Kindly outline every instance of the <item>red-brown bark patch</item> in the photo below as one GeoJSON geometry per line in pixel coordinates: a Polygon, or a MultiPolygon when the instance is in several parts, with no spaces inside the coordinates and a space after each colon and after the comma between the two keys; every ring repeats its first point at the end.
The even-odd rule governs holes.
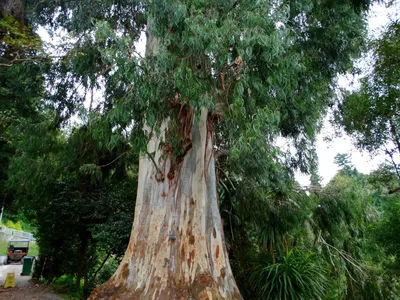
{"type": "Polygon", "coordinates": [[[138,254],[139,257],[143,257],[145,254],[145,247],[142,245],[140,245],[140,248],[138,254]]]}
{"type": "Polygon", "coordinates": [[[217,285],[209,273],[204,273],[206,274],[201,274],[197,275],[191,287],[191,295],[193,299],[202,300],[207,300],[216,299],[220,300],[223,299],[227,299],[232,300],[237,298],[225,298],[221,297],[220,293],[219,293],[217,285]]]}
{"type": "Polygon", "coordinates": [[[216,249],[216,259],[218,259],[219,255],[219,247],[217,244],[216,249]]]}
{"type": "Polygon", "coordinates": [[[224,266],[222,269],[221,267],[220,274],[221,272],[221,277],[224,279],[226,275],[226,271],[224,266]]]}
{"type": "Polygon", "coordinates": [[[194,249],[190,252],[190,256],[191,260],[194,260],[195,254],[195,250],[194,249]]]}
{"type": "Polygon", "coordinates": [[[207,274],[200,274],[196,276],[194,281],[199,285],[203,287],[209,286],[212,283],[213,279],[210,274],[206,273],[207,274]]]}
{"type": "Polygon", "coordinates": [[[186,245],[182,244],[181,251],[181,258],[184,259],[185,255],[185,246],[186,245]]]}
{"type": "Polygon", "coordinates": [[[168,172],[167,176],[169,180],[173,180],[175,176],[173,171],[169,171],[171,172],[168,172]]]}
{"type": "Polygon", "coordinates": [[[191,236],[192,230],[191,223],[190,219],[188,222],[188,226],[186,230],[186,234],[187,236],[191,236]]]}
{"type": "Polygon", "coordinates": [[[124,279],[128,278],[129,274],[129,268],[128,263],[125,263],[122,267],[121,275],[124,279]]]}
{"type": "Polygon", "coordinates": [[[192,234],[189,238],[189,243],[192,245],[194,245],[195,241],[195,238],[192,234]]]}
{"type": "MultiPolygon", "coordinates": [[[[128,291],[125,285],[115,284],[115,283],[112,278],[109,281],[102,285],[97,287],[92,293],[88,299],[93,300],[102,300],[121,299],[125,299],[127,298],[121,295],[123,295],[128,293],[128,291]]],[[[128,299],[132,299],[135,300],[140,298],[138,297],[132,296],[128,299]]],[[[142,290],[138,290],[139,295],[141,291],[142,290]]]]}

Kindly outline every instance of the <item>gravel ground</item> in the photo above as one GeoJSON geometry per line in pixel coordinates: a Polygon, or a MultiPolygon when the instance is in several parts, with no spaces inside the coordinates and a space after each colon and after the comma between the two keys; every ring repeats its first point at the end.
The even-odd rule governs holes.
{"type": "Polygon", "coordinates": [[[30,280],[30,276],[21,276],[22,266],[21,264],[17,265],[0,265],[0,299],[15,300],[66,300],[50,291],[45,287],[37,284],[33,284],[30,280]],[[11,272],[15,273],[16,283],[16,287],[12,288],[4,289],[3,287],[7,274],[11,272]]]}

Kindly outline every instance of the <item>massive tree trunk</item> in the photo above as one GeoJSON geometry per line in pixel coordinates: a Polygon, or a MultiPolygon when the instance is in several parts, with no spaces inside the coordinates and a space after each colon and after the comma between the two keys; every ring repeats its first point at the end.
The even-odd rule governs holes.
{"type": "Polygon", "coordinates": [[[188,131],[193,147],[173,166],[171,156],[164,157],[165,153],[159,148],[160,139],[154,136],[148,144],[148,153],[155,153],[154,161],[144,156],[140,160],[139,168],[138,189],[133,228],[129,245],[124,258],[115,274],[106,284],[94,290],[89,299],[242,299],[233,277],[225,244],[222,224],[217,197],[213,142],[213,128],[206,109],[202,109],[199,123],[191,116],[188,131]]]}

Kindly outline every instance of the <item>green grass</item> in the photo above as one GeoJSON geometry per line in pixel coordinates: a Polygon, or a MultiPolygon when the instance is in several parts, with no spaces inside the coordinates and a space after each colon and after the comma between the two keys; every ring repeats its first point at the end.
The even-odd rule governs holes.
{"type": "Polygon", "coordinates": [[[29,256],[36,256],[36,258],[39,254],[39,248],[36,242],[32,242],[30,243],[29,252],[29,256]]]}
{"type": "MultiPolygon", "coordinates": [[[[58,294],[67,299],[80,299],[80,291],[76,291],[76,285],[75,283],[76,279],[74,276],[70,275],[62,275],[62,276],[54,280],[51,284],[52,289],[58,294]]],[[[83,279],[81,282],[81,290],[83,286],[83,279]]]]}
{"type": "Polygon", "coordinates": [[[4,241],[0,241],[0,255],[6,255],[7,252],[8,242],[4,241]]]}
{"type": "MultiPolygon", "coordinates": [[[[38,245],[34,242],[31,242],[29,246],[29,250],[28,255],[31,256],[38,256],[39,254],[39,249],[38,245]]],[[[5,255],[7,254],[8,242],[6,241],[0,241],[0,255],[5,255]]]]}

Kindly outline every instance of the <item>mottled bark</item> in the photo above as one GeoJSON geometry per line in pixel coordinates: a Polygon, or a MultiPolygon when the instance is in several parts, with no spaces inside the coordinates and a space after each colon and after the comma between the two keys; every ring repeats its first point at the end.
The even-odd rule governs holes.
{"type": "Polygon", "coordinates": [[[154,136],[148,145],[148,153],[156,152],[154,160],[159,163],[160,175],[152,161],[144,156],[140,159],[137,197],[133,230],[128,248],[118,270],[106,284],[94,290],[90,299],[242,299],[233,277],[224,241],[224,236],[217,198],[212,126],[208,126],[208,113],[204,108],[201,113],[200,122],[193,121],[191,131],[192,147],[178,165],[172,165],[170,157],[163,158],[164,153],[159,148],[160,140],[154,136]]]}

